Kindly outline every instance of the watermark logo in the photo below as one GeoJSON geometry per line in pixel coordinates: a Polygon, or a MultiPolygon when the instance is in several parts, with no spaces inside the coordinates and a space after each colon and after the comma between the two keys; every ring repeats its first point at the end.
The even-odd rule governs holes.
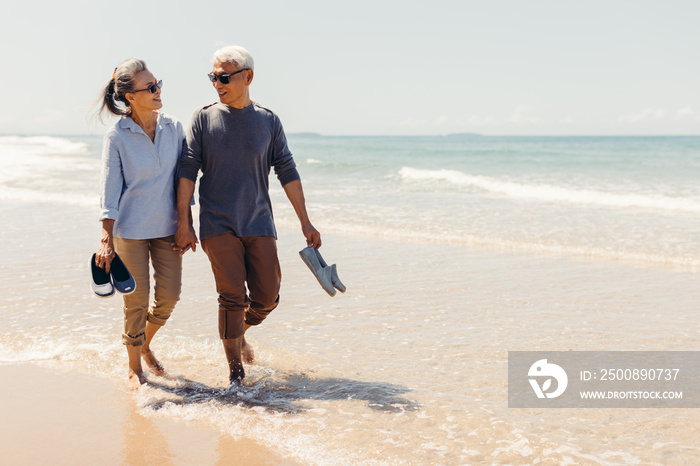
{"type": "Polygon", "coordinates": [[[568,378],[566,373],[563,368],[555,364],[547,362],[547,359],[540,359],[531,366],[528,372],[529,382],[538,398],[555,398],[563,394],[567,387],[568,383],[568,378]],[[552,379],[556,380],[556,390],[549,392],[552,387],[552,379]],[[541,386],[538,382],[538,379],[544,379],[541,386]]]}
{"type": "Polygon", "coordinates": [[[508,351],[508,408],[700,408],[700,351],[508,351]]]}

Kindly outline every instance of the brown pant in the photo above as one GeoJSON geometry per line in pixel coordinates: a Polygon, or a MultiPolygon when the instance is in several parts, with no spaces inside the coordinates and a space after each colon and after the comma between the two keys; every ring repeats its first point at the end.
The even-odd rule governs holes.
{"type": "Polygon", "coordinates": [[[250,237],[238,237],[231,232],[202,239],[202,247],[210,259],[219,298],[219,331],[221,339],[233,339],[242,336],[245,331],[245,325],[259,325],[279,303],[279,293],[281,278],[281,272],[277,254],[276,238],[270,236],[250,237]]]}
{"type": "Polygon", "coordinates": [[[136,289],[133,293],[123,296],[124,302],[124,333],[121,339],[125,345],[137,346],[145,344],[145,329],[147,321],[160,326],[164,325],[171,314],[180,296],[181,288],[182,259],[178,251],[173,251],[171,244],[174,240],[173,236],[163,238],[136,240],[115,237],[114,242],[116,251],[136,281],[136,289]],[[154,271],[155,290],[154,301],[149,310],[150,284],[149,255],[154,271]]]}

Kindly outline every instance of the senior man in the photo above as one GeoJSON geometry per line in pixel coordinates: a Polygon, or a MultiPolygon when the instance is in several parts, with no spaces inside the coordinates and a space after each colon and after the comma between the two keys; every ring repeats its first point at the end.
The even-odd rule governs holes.
{"type": "Polygon", "coordinates": [[[275,113],[251,100],[249,91],[254,75],[254,63],[251,54],[241,46],[228,46],[215,51],[213,70],[208,76],[218,94],[219,101],[198,109],[193,115],[179,164],[178,205],[178,226],[174,244],[184,252],[190,248],[194,251],[198,241],[191,222],[190,205],[199,171],[202,172],[199,190],[200,218],[200,239],[211,264],[219,297],[219,332],[228,362],[230,383],[239,384],[245,376],[243,362],[251,363],[254,357],[252,349],[243,337],[248,327],[260,324],[278,304],[281,274],[277,253],[276,234],[269,191],[269,175],[272,167],[297,215],[308,246],[321,247],[321,236],[311,223],[307,214],[301,180],[287,142],[281,122],[275,113]]]}

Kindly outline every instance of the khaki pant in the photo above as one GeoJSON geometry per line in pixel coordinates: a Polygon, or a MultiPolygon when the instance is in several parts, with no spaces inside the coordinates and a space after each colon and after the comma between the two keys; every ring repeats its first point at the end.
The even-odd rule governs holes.
{"type": "Polygon", "coordinates": [[[174,240],[173,236],[163,238],[136,240],[115,237],[114,242],[116,251],[136,281],[136,290],[131,294],[123,295],[124,303],[124,333],[121,339],[125,345],[137,346],[145,344],[145,329],[147,321],[160,326],[164,325],[171,314],[180,296],[181,289],[182,259],[178,251],[173,251],[171,244],[174,240]],[[150,280],[149,257],[154,270],[155,291],[153,302],[149,310],[150,290],[150,280]]]}
{"type": "Polygon", "coordinates": [[[232,232],[202,239],[202,247],[210,259],[219,298],[219,331],[221,339],[236,339],[245,333],[245,325],[259,325],[278,304],[281,278],[281,271],[277,255],[276,239],[270,236],[250,237],[237,237],[232,232]]]}

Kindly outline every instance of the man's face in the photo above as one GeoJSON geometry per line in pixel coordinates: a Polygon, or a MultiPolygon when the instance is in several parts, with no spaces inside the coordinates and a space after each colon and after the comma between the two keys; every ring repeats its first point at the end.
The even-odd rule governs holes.
{"type": "MultiPolygon", "coordinates": [[[[213,84],[219,96],[220,102],[227,105],[238,108],[242,108],[248,105],[248,87],[252,78],[252,71],[249,70],[230,76],[228,84],[223,84],[217,79],[213,84]]],[[[213,67],[213,73],[218,76],[223,75],[230,75],[240,70],[237,66],[228,62],[223,62],[216,60],[213,67]]]]}

